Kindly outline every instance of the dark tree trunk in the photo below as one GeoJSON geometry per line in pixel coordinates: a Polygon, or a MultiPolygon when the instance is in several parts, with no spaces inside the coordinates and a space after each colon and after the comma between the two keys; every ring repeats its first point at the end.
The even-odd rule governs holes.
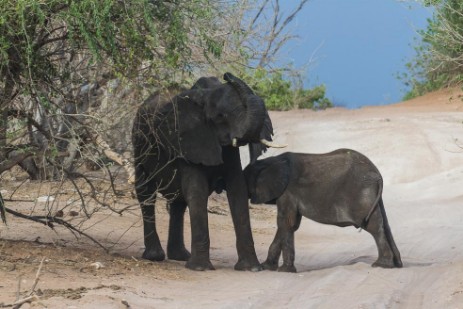
{"type": "MultiPolygon", "coordinates": [[[[5,167],[9,165],[7,144],[8,114],[9,108],[17,93],[15,93],[16,87],[16,83],[19,83],[20,75],[20,60],[17,51],[12,47],[7,50],[9,62],[8,60],[9,65],[1,68],[0,73],[0,80],[4,81],[3,87],[0,91],[0,160],[0,164],[5,167]]],[[[0,174],[4,171],[3,169],[0,174]]],[[[14,46],[14,43],[11,44],[14,46]]],[[[9,40],[13,42],[13,40],[9,40]]]]}

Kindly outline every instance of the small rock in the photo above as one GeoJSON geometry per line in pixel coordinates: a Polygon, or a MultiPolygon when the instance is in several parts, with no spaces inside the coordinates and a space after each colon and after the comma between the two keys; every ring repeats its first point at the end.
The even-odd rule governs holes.
{"type": "Polygon", "coordinates": [[[125,308],[131,308],[131,307],[128,302],[124,299],[123,300],[122,298],[121,303],[127,307],[125,308]]]}
{"type": "Polygon", "coordinates": [[[54,216],[60,218],[64,216],[63,210],[58,210],[55,214],[54,216]]]}
{"type": "Polygon", "coordinates": [[[100,262],[95,262],[91,264],[90,265],[90,266],[95,268],[97,270],[101,268],[104,268],[104,265],[100,262]]]}
{"type": "Polygon", "coordinates": [[[54,201],[55,198],[52,196],[48,196],[48,195],[46,196],[41,196],[37,198],[37,202],[50,202],[54,201]]]}
{"type": "Polygon", "coordinates": [[[69,214],[70,216],[74,217],[79,215],[80,214],[76,211],[70,211],[69,214]]]}

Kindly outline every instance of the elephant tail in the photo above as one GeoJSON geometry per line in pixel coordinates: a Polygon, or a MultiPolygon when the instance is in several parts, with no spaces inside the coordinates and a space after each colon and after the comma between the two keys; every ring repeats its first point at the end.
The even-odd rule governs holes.
{"type": "Polygon", "coordinates": [[[377,184],[378,182],[378,193],[376,198],[372,206],[371,207],[369,212],[367,216],[364,218],[360,227],[365,230],[373,213],[378,207],[381,204],[384,210],[384,208],[382,200],[383,182],[382,178],[379,178],[377,184]]]}

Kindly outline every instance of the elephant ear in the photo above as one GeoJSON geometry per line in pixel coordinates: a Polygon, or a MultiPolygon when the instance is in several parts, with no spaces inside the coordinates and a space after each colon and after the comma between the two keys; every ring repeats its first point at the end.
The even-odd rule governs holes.
{"type": "Polygon", "coordinates": [[[222,149],[217,136],[215,128],[209,125],[206,118],[203,105],[200,100],[203,91],[196,91],[190,90],[178,96],[176,102],[176,113],[178,128],[177,132],[180,149],[183,158],[190,162],[197,164],[201,164],[209,166],[219,165],[223,163],[222,156],[222,149]]]}
{"type": "Polygon", "coordinates": [[[287,187],[290,179],[289,167],[289,163],[287,159],[278,157],[257,161],[246,168],[245,173],[246,180],[248,181],[248,186],[251,202],[255,204],[260,204],[264,203],[269,204],[275,204],[276,200],[283,194],[287,187]]]}

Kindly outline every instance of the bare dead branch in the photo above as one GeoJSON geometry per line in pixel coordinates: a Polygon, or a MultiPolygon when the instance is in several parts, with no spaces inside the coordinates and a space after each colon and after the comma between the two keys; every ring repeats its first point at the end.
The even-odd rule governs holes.
{"type": "Polygon", "coordinates": [[[20,163],[26,159],[34,155],[34,152],[25,151],[25,152],[19,154],[10,159],[6,159],[0,163],[0,174],[7,170],[11,169],[14,166],[20,163]]]}
{"type": "Polygon", "coordinates": [[[13,309],[17,309],[21,307],[23,304],[28,303],[39,300],[39,296],[36,293],[35,289],[39,281],[41,271],[45,258],[42,258],[40,264],[36,273],[34,281],[28,296],[24,298],[20,299],[19,297],[20,295],[21,283],[22,277],[20,276],[18,280],[18,284],[17,291],[16,300],[14,303],[10,304],[6,304],[0,303],[0,308],[12,307],[13,309]]]}
{"type": "Polygon", "coordinates": [[[30,303],[39,299],[39,297],[38,296],[34,294],[34,295],[26,297],[26,298],[18,300],[11,304],[6,304],[0,303],[0,308],[5,308],[12,307],[12,309],[16,309],[20,308],[23,304],[28,303],[30,303]]]}
{"type": "Polygon", "coordinates": [[[40,223],[45,225],[53,229],[54,229],[53,223],[59,224],[76,233],[89,239],[100,247],[108,253],[108,249],[94,238],[93,237],[77,228],[68,222],[62,219],[55,216],[29,216],[15,211],[6,207],[5,208],[6,212],[18,217],[40,223]]]}
{"type": "Polygon", "coordinates": [[[132,163],[127,159],[122,157],[122,156],[111,149],[109,145],[101,136],[102,135],[97,135],[95,139],[96,144],[102,149],[104,154],[110,159],[122,166],[126,171],[128,174],[128,182],[132,184],[135,183],[135,170],[132,163]]]}
{"type": "Polygon", "coordinates": [[[250,23],[248,28],[249,30],[253,30],[255,27],[257,20],[259,20],[259,19],[267,5],[269,1],[270,0],[265,0],[262,4],[258,10],[258,11],[255,16],[250,23]]]}
{"type": "Polygon", "coordinates": [[[44,256],[41,261],[38,269],[36,273],[35,279],[30,291],[29,295],[31,296],[35,293],[35,289],[39,281],[41,271],[45,258],[44,256]]]}
{"type": "MultiPolygon", "coordinates": [[[[285,17],[280,10],[280,0],[272,0],[273,14],[271,23],[263,41],[265,48],[260,52],[259,66],[262,67],[268,66],[277,55],[280,49],[290,40],[295,38],[296,36],[288,33],[283,35],[283,33],[291,23],[297,15],[304,7],[309,0],[303,0],[299,1],[298,6],[285,17]]],[[[256,24],[261,16],[264,9],[267,5],[268,1],[264,1],[259,9],[257,14],[250,24],[249,29],[254,29],[256,24]]]]}

